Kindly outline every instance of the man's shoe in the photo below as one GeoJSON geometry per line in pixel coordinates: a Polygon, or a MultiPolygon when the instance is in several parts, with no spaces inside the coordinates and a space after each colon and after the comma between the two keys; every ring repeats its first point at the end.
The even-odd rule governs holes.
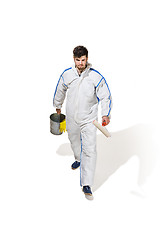
{"type": "Polygon", "coordinates": [[[88,186],[83,186],[83,189],[82,190],[86,196],[87,195],[92,196],[92,192],[90,187],[88,186]]]}
{"type": "Polygon", "coordinates": [[[76,169],[80,166],[80,162],[76,161],[71,165],[71,167],[74,171],[76,169]]]}

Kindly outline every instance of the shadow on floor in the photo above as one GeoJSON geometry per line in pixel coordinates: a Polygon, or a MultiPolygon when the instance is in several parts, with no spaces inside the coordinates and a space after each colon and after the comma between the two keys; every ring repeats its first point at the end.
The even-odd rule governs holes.
{"type": "MultiPolygon", "coordinates": [[[[121,131],[111,133],[111,138],[107,138],[102,134],[97,135],[97,161],[95,175],[95,179],[93,189],[95,191],[113,174],[123,165],[128,162],[131,157],[137,156],[139,160],[139,171],[138,176],[137,183],[140,187],[145,182],[148,176],[152,173],[156,160],[156,152],[153,140],[154,136],[152,127],[144,124],[139,124],[132,127],[125,129],[121,131]]],[[[57,151],[57,154],[65,156],[68,155],[73,155],[70,145],[70,143],[65,143],[60,146],[57,151]]]]}

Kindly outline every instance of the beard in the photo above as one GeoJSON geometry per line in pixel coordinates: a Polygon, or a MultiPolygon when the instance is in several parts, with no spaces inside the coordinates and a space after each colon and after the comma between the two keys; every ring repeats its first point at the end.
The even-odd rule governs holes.
{"type": "Polygon", "coordinates": [[[81,65],[76,66],[77,69],[82,72],[87,66],[87,63],[85,66],[81,65]]]}

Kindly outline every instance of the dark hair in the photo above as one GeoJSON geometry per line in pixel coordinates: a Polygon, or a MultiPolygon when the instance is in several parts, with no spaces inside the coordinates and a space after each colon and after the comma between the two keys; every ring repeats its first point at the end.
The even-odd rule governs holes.
{"type": "Polygon", "coordinates": [[[74,57],[76,57],[81,58],[79,57],[84,56],[88,57],[88,50],[83,46],[78,46],[74,48],[73,53],[74,57]]]}

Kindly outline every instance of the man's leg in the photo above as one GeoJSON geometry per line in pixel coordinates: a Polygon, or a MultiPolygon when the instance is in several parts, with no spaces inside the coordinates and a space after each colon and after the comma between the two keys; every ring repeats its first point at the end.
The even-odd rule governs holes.
{"type": "Polygon", "coordinates": [[[75,160],[79,162],[80,162],[81,145],[80,131],[80,127],[76,124],[74,120],[67,118],[67,127],[68,137],[70,141],[71,147],[73,151],[75,160]]]}
{"type": "Polygon", "coordinates": [[[97,128],[91,123],[88,123],[81,126],[81,142],[82,146],[81,159],[81,164],[80,168],[81,174],[81,186],[89,186],[91,187],[93,185],[95,170],[97,154],[96,149],[96,132],[97,128]]]}

